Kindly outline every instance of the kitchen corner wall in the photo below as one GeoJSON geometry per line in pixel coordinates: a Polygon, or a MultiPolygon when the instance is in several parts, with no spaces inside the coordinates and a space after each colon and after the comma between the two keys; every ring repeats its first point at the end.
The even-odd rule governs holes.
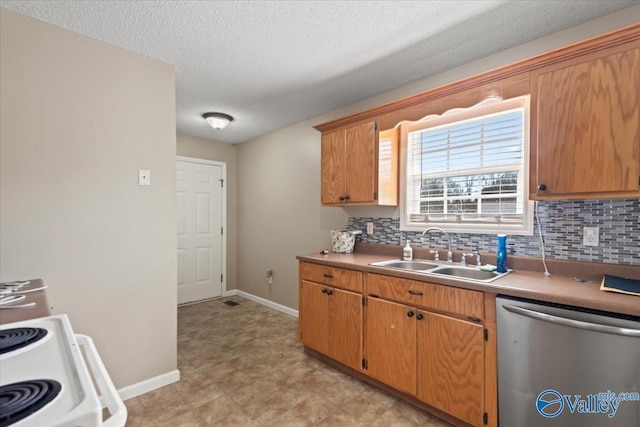
{"type": "Polygon", "coordinates": [[[75,331],[92,336],[116,387],[121,388],[176,370],[177,303],[176,292],[176,158],[175,75],[173,66],[0,8],[0,281],[41,278],[49,285],[48,295],[54,314],[67,313],[75,331]],[[151,186],[138,186],[138,169],[151,170],[151,186]]]}
{"type": "MultiPolygon", "coordinates": [[[[238,190],[238,289],[289,307],[297,308],[298,286],[296,255],[318,251],[330,246],[329,230],[344,228],[347,216],[363,218],[390,218],[395,210],[381,207],[327,208],[320,206],[320,134],[312,126],[448,83],[619,28],[640,21],[640,5],[638,5],[490,56],[420,81],[399,88],[313,119],[307,120],[239,145],[238,150],[239,177],[238,190]],[[274,284],[268,287],[264,279],[264,270],[274,268],[274,284]]],[[[320,83],[330,91],[338,87],[342,76],[338,75],[332,80],[320,83]]],[[[291,91],[296,91],[296,82],[291,82],[291,91]]],[[[308,99],[302,99],[298,102],[315,102],[308,99]]]]}
{"type": "Polygon", "coordinates": [[[227,257],[226,268],[226,286],[227,290],[237,289],[237,187],[238,183],[237,152],[237,146],[208,139],[201,138],[184,134],[177,134],[177,155],[181,156],[222,162],[226,163],[226,167],[227,179],[225,184],[227,189],[227,200],[226,253],[227,257]]]}
{"type": "MultiPolygon", "coordinates": [[[[538,212],[544,238],[545,252],[548,258],[582,261],[640,265],[640,199],[614,200],[552,201],[539,202],[538,212]],[[600,241],[597,247],[583,246],[582,232],[584,226],[599,227],[600,241]]],[[[446,248],[445,240],[440,233],[430,233],[423,238],[421,232],[404,232],[399,230],[399,219],[395,218],[348,217],[345,228],[364,232],[356,237],[358,242],[404,245],[408,238],[414,246],[424,246],[440,248],[446,248]],[[374,233],[370,235],[366,233],[366,222],[374,222],[374,233]]],[[[497,246],[495,234],[450,233],[454,249],[470,252],[474,250],[495,253],[497,246]]],[[[533,236],[509,236],[507,240],[510,254],[541,257],[541,247],[537,224],[533,236]]]]}
{"type": "Polygon", "coordinates": [[[238,289],[287,307],[298,308],[298,273],[296,255],[319,251],[330,243],[329,230],[343,227],[346,219],[346,214],[343,210],[334,208],[321,208],[320,203],[320,147],[318,133],[312,127],[314,122],[308,121],[278,131],[260,138],[238,145],[239,180],[238,185],[238,289]],[[273,269],[273,285],[268,285],[265,279],[265,270],[273,269]]]}

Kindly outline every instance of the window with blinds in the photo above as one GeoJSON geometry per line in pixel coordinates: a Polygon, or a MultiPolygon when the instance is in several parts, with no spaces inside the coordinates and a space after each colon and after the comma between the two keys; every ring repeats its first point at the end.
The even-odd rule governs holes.
{"type": "Polygon", "coordinates": [[[403,200],[401,204],[401,227],[405,230],[421,230],[428,226],[439,225],[450,231],[477,233],[507,232],[513,234],[533,234],[532,203],[527,200],[528,96],[509,100],[490,99],[468,109],[452,110],[440,116],[430,116],[420,121],[401,126],[404,138],[403,151],[403,200]]]}

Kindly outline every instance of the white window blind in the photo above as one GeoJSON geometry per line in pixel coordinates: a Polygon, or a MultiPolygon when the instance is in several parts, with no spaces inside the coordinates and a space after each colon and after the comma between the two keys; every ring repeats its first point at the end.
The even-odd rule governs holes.
{"type": "Polygon", "coordinates": [[[441,225],[452,231],[483,232],[507,231],[520,234],[531,234],[530,205],[526,196],[527,105],[525,97],[514,100],[503,101],[491,99],[469,109],[457,110],[437,116],[406,126],[405,178],[402,224],[403,229],[419,229],[433,225],[441,225]]]}

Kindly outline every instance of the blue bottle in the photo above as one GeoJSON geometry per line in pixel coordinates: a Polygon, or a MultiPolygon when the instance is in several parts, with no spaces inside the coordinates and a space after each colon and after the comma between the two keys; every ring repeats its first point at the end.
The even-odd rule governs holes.
{"type": "Polygon", "coordinates": [[[506,242],[507,234],[500,234],[496,237],[498,238],[497,259],[497,273],[507,273],[507,257],[506,242]]]}

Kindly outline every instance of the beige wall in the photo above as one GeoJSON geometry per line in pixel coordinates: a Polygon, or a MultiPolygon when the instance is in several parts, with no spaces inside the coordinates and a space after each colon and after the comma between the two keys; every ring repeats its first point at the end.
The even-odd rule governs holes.
{"type": "Polygon", "coordinates": [[[242,144],[238,148],[239,179],[238,196],[238,289],[251,293],[289,307],[297,308],[297,254],[314,252],[329,245],[329,229],[343,227],[346,216],[368,217],[395,216],[395,208],[321,208],[320,203],[320,134],[311,126],[469,76],[611,30],[640,21],[640,5],[619,12],[468,64],[455,69],[332,112],[294,125],[242,144]],[[264,281],[264,269],[274,267],[274,284],[268,288],[264,281]]]}
{"type": "Polygon", "coordinates": [[[238,289],[291,308],[297,308],[298,303],[296,254],[318,251],[330,245],[329,229],[343,229],[346,217],[345,212],[338,208],[321,208],[320,203],[320,151],[319,136],[313,128],[311,122],[307,121],[278,131],[258,139],[238,145],[239,180],[238,185],[238,289]],[[264,279],[267,267],[273,269],[273,285],[268,285],[264,279]]]}
{"type": "Polygon", "coordinates": [[[184,134],[177,134],[177,155],[181,156],[222,162],[226,163],[227,181],[226,180],[227,196],[227,202],[226,253],[227,257],[226,262],[226,286],[227,290],[236,289],[237,285],[237,176],[237,146],[212,140],[192,136],[184,134]]]}
{"type": "Polygon", "coordinates": [[[0,8],[0,158],[0,272],[2,281],[41,277],[50,286],[49,295],[54,314],[67,313],[76,332],[92,336],[117,388],[176,370],[176,322],[175,81],[172,66],[0,8]],[[138,169],[150,169],[152,186],[137,186],[138,169]]]}

